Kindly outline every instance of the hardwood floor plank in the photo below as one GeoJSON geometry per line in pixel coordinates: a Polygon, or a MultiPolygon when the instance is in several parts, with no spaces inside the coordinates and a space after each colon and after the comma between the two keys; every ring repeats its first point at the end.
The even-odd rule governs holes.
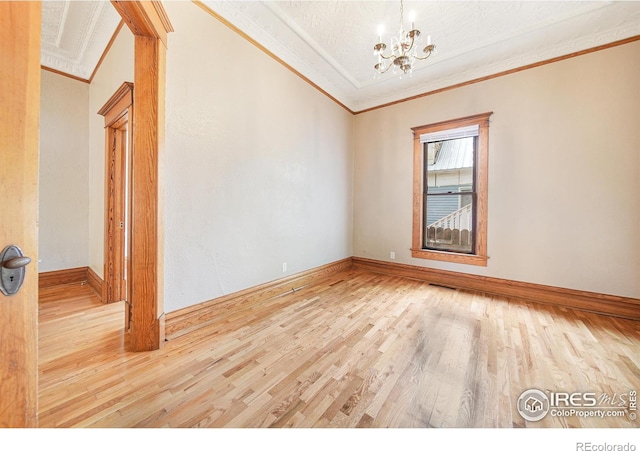
{"type": "Polygon", "coordinates": [[[640,326],[638,322],[430,285],[425,282],[353,269],[336,273],[292,293],[249,303],[237,300],[242,307],[207,319],[207,324],[167,342],[161,350],[144,353],[131,353],[124,351],[123,304],[102,304],[90,286],[79,284],[42,288],[39,316],[39,419],[41,427],[320,427],[346,428],[367,427],[637,427],[640,423],[627,418],[554,417],[550,415],[538,422],[525,421],[515,408],[521,392],[533,387],[546,391],[589,391],[614,395],[640,388],[640,326]]]}

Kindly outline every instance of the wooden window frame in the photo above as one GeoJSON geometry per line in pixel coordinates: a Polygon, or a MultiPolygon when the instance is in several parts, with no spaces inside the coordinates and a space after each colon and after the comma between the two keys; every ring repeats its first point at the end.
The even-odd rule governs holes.
{"type": "Polygon", "coordinates": [[[414,179],[413,188],[413,212],[412,257],[417,258],[480,266],[487,266],[487,238],[488,194],[488,146],[489,118],[493,113],[489,112],[476,115],[420,126],[412,128],[414,153],[413,158],[414,179]],[[420,141],[420,135],[474,125],[479,126],[475,163],[475,181],[477,194],[476,215],[474,227],[475,243],[475,249],[473,254],[459,253],[451,251],[439,251],[423,248],[424,210],[424,156],[423,147],[420,141]]]}

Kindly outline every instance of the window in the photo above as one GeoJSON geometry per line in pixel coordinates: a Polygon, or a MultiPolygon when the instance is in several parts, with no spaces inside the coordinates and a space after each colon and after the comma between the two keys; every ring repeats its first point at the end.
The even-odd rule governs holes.
{"type": "Polygon", "coordinates": [[[414,138],[414,189],[412,257],[485,266],[487,261],[486,243],[487,229],[488,157],[488,132],[490,112],[478,115],[413,128],[414,138]]]}

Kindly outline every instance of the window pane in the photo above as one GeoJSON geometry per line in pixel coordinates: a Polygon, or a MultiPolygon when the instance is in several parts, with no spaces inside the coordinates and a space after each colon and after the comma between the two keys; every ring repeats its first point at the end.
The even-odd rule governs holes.
{"type": "Polygon", "coordinates": [[[465,253],[473,253],[473,232],[475,196],[471,194],[432,194],[425,196],[425,216],[424,247],[428,249],[444,250],[465,253]]]}
{"type": "Polygon", "coordinates": [[[474,147],[475,137],[468,137],[466,138],[435,142],[429,142],[424,145],[424,155],[426,178],[426,193],[431,194],[449,191],[454,193],[459,192],[459,187],[469,187],[473,184],[474,147]]]}

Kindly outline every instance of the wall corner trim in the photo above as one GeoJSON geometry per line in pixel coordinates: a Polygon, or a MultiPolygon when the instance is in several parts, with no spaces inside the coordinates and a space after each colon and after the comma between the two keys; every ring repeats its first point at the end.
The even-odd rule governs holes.
{"type": "Polygon", "coordinates": [[[103,292],[104,282],[100,276],[98,276],[96,272],[90,267],[87,267],[87,282],[90,287],[95,291],[102,301],[103,297],[103,292]]]}

